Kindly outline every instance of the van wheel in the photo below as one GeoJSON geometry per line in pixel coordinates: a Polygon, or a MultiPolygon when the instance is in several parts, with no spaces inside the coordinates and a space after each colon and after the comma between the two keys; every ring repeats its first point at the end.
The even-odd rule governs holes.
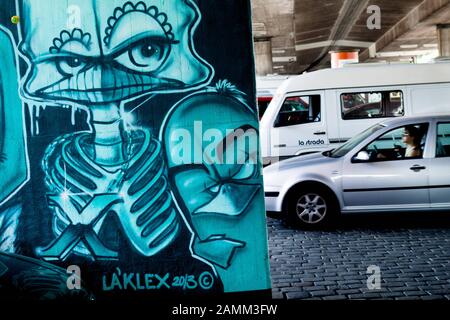
{"type": "Polygon", "coordinates": [[[339,207],[333,195],[327,189],[314,186],[315,187],[309,187],[308,186],[294,190],[288,201],[288,223],[293,227],[305,229],[310,229],[331,226],[339,212],[339,207]]]}

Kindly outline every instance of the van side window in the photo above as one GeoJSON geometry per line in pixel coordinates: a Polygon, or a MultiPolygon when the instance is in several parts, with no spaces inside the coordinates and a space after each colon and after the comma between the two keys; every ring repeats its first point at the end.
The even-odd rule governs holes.
{"type": "Polygon", "coordinates": [[[436,157],[450,157],[450,123],[439,123],[437,129],[437,138],[436,153],[436,157]]]}
{"type": "Polygon", "coordinates": [[[382,92],[345,93],[341,95],[341,101],[342,117],[344,120],[359,119],[375,118],[396,117],[404,115],[403,99],[403,95],[401,91],[384,91],[382,92]]]}
{"type": "Polygon", "coordinates": [[[296,125],[321,121],[321,95],[309,95],[307,96],[300,96],[288,97],[284,102],[280,110],[275,123],[275,127],[283,127],[296,125]]]}

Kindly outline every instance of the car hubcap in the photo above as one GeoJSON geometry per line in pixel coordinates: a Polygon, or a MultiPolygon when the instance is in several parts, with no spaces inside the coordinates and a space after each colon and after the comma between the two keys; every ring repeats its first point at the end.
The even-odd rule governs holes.
{"type": "Polygon", "coordinates": [[[300,197],[297,203],[296,209],[297,215],[303,222],[310,224],[315,224],[323,220],[327,212],[327,206],[325,200],[320,196],[316,194],[312,193],[311,194],[307,194],[300,197]]]}

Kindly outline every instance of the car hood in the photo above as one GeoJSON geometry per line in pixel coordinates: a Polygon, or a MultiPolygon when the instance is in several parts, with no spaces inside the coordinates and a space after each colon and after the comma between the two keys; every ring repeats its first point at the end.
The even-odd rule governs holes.
{"type": "Polygon", "coordinates": [[[268,174],[283,171],[287,171],[291,169],[295,169],[304,168],[309,166],[313,166],[328,165],[339,161],[339,159],[327,157],[320,153],[316,153],[312,154],[299,156],[282,161],[279,162],[264,168],[264,174],[268,174]]]}

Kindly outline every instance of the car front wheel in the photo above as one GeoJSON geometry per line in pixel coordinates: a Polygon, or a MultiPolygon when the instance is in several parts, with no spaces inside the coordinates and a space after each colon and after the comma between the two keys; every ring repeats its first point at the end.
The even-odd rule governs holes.
{"type": "Polygon", "coordinates": [[[288,203],[288,223],[294,227],[303,228],[311,228],[329,226],[336,215],[338,211],[338,207],[334,198],[325,188],[313,187],[305,187],[303,188],[298,188],[292,193],[288,203]]]}

